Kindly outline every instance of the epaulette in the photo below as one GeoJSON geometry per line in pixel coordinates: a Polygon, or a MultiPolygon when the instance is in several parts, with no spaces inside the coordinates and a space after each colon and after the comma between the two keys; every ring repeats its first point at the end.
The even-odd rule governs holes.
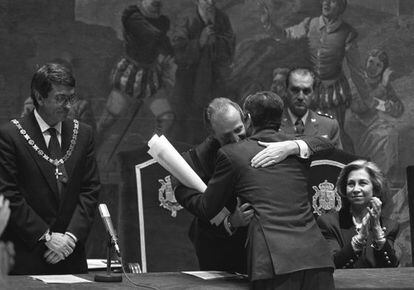
{"type": "Polygon", "coordinates": [[[317,111],[316,113],[321,116],[327,117],[328,118],[333,119],[335,118],[331,115],[320,111],[317,111]]]}

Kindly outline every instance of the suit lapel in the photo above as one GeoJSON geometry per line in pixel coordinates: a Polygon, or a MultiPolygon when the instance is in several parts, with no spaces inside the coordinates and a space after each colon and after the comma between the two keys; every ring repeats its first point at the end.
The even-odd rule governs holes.
{"type": "MultiPolygon", "coordinates": [[[[45,179],[57,198],[59,196],[57,184],[55,176],[55,167],[41,156],[26,142],[26,148],[30,153],[45,179]]],[[[36,120],[33,112],[21,120],[21,125],[34,142],[45,154],[49,155],[49,152],[46,146],[46,144],[39,126],[36,120]]],[[[21,136],[23,139],[25,137],[21,136]]]]}

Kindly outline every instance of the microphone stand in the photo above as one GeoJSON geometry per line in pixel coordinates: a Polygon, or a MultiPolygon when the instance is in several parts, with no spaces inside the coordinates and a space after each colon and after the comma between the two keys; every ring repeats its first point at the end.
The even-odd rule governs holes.
{"type": "Polygon", "coordinates": [[[111,273],[111,252],[112,246],[113,246],[111,237],[108,234],[107,253],[107,262],[106,273],[99,274],[95,274],[94,281],[99,282],[122,282],[122,275],[120,274],[115,274],[111,273]]]}

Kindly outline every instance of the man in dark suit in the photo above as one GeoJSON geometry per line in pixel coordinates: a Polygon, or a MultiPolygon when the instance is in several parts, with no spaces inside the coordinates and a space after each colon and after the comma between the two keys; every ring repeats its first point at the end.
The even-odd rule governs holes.
{"type": "MultiPolygon", "coordinates": [[[[315,221],[308,201],[307,182],[309,163],[302,160],[295,156],[290,156],[278,164],[264,168],[253,168],[250,159],[262,149],[257,141],[274,142],[288,140],[286,136],[277,132],[279,128],[283,109],[283,103],[279,97],[271,92],[261,92],[247,97],[243,108],[250,114],[253,130],[252,136],[237,143],[227,145],[219,149],[216,161],[215,170],[206,190],[203,194],[194,194],[191,198],[192,206],[197,209],[200,217],[206,220],[211,220],[220,212],[230,198],[237,196],[244,202],[249,202],[254,210],[254,216],[249,225],[247,245],[248,265],[248,273],[254,289],[334,289],[333,274],[333,265],[326,242],[321,234],[315,221]]],[[[315,145],[309,142],[310,150],[315,145]]]]}
{"type": "Polygon", "coordinates": [[[312,103],[312,100],[316,83],[314,73],[308,69],[302,68],[294,68],[288,73],[287,80],[287,89],[286,94],[287,108],[284,113],[281,124],[280,131],[286,134],[294,134],[298,136],[302,135],[311,136],[320,136],[331,140],[337,148],[342,149],[342,145],[340,137],[340,128],[338,122],[330,116],[319,112],[315,112],[309,109],[312,103]]]}
{"type": "Polygon", "coordinates": [[[43,66],[33,75],[31,86],[31,93],[35,106],[35,110],[19,120],[13,120],[0,128],[0,190],[10,202],[11,216],[3,238],[14,243],[16,253],[14,270],[10,274],[47,274],[86,273],[87,268],[84,244],[91,226],[95,213],[100,185],[94,151],[93,133],[91,127],[74,120],[66,120],[70,106],[76,101],[74,92],[75,80],[70,71],[62,65],[50,63],[43,66]]]}
{"type": "MultiPolygon", "coordinates": [[[[189,236],[194,246],[199,264],[200,270],[219,270],[233,272],[246,273],[246,256],[244,247],[246,238],[246,230],[245,226],[250,222],[253,212],[249,207],[248,203],[241,205],[237,203],[237,198],[232,198],[227,201],[226,206],[225,223],[218,221],[218,225],[212,224],[207,220],[200,219],[197,210],[192,207],[191,200],[192,195],[197,192],[180,184],[175,191],[175,195],[178,202],[195,216],[189,230],[189,236]],[[229,222],[232,226],[232,229],[226,227],[229,222]]],[[[201,143],[183,154],[184,158],[200,177],[207,183],[211,177],[214,171],[214,162],[219,148],[224,145],[229,143],[233,143],[245,138],[246,135],[245,120],[244,114],[238,104],[226,98],[216,98],[208,105],[205,115],[205,120],[210,136],[201,143]]]]}

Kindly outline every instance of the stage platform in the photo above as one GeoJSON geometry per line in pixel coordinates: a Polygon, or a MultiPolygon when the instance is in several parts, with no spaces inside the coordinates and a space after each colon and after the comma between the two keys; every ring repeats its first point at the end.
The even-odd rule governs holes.
{"type": "MultiPolygon", "coordinates": [[[[372,289],[391,290],[414,289],[414,267],[407,268],[375,269],[364,269],[336,270],[334,275],[335,279],[336,289],[345,290],[365,290],[372,289]]],[[[240,289],[249,290],[249,285],[247,280],[220,280],[206,281],[186,274],[178,273],[158,273],[136,274],[129,274],[129,276],[134,282],[153,287],[153,289],[183,290],[190,289],[210,290],[231,289],[240,289]]],[[[75,290],[82,289],[149,289],[144,287],[136,287],[129,283],[125,277],[121,283],[99,283],[95,282],[91,283],[71,284],[44,284],[43,282],[35,280],[27,276],[9,276],[3,285],[0,284],[1,289],[71,289],[75,290]]],[[[93,281],[94,273],[92,273],[77,276],[93,281]]]]}

